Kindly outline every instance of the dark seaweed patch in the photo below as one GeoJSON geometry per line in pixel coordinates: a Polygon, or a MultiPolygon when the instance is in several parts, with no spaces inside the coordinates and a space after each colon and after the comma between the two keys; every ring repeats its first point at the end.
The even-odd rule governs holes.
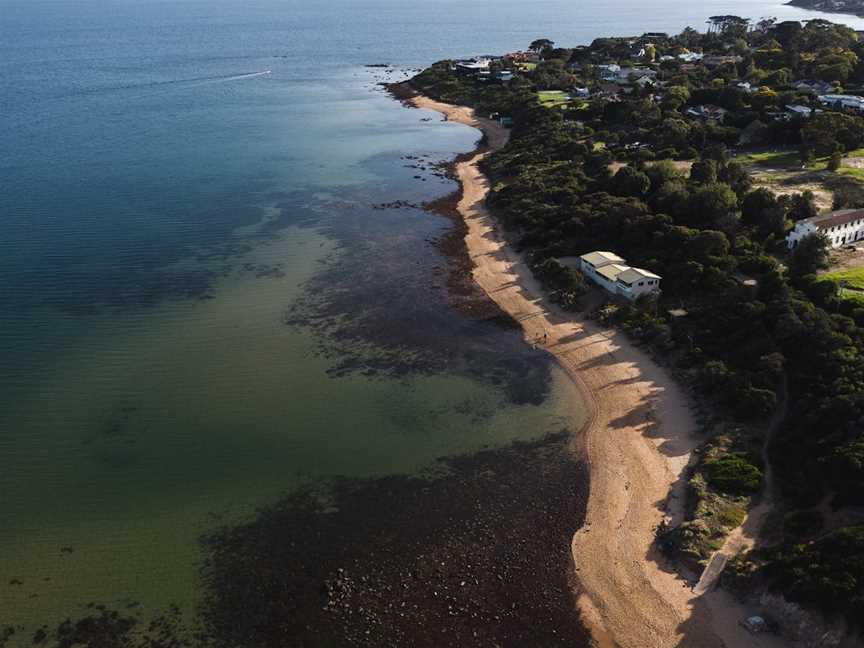
{"type": "Polygon", "coordinates": [[[275,506],[261,511],[251,523],[218,531],[205,539],[208,557],[203,573],[207,595],[202,617],[209,636],[219,639],[219,645],[268,647],[299,646],[446,646],[585,646],[589,644],[576,614],[569,575],[572,571],[569,542],[583,515],[583,475],[566,450],[567,434],[562,432],[539,441],[447,460],[445,476],[430,480],[408,477],[337,481],[327,499],[311,488],[297,492],[275,506]]]}
{"type": "Polygon", "coordinates": [[[129,598],[120,612],[91,602],[79,617],[32,631],[24,638],[23,628],[8,628],[0,633],[0,647],[14,640],[16,645],[100,648],[268,648],[341,646],[586,647],[590,642],[575,610],[570,540],[584,518],[585,473],[568,451],[569,432],[563,431],[540,440],[443,460],[434,477],[392,476],[368,479],[343,479],[298,490],[244,524],[225,527],[202,539],[205,555],[201,573],[204,592],[203,607],[194,615],[184,616],[176,606],[148,621],[141,620],[146,613],[129,598]]]}
{"type": "Polygon", "coordinates": [[[288,309],[284,318],[287,325],[312,328],[319,338],[318,352],[332,360],[331,376],[337,377],[357,373],[368,376],[398,377],[419,374],[446,373],[450,375],[464,375],[500,386],[512,402],[540,404],[548,394],[551,359],[524,344],[518,327],[475,285],[471,277],[471,263],[464,248],[462,223],[444,208],[454,201],[453,195],[435,205],[435,213],[443,213],[451,218],[443,219],[415,207],[416,200],[397,200],[387,206],[374,204],[360,188],[351,195],[351,201],[322,199],[314,211],[332,215],[319,221],[326,234],[339,243],[339,253],[325,262],[306,286],[303,296],[288,309]]]}

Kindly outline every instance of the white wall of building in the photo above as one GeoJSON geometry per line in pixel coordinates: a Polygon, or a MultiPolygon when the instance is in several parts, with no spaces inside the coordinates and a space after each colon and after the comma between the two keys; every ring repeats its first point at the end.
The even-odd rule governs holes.
{"type": "Polygon", "coordinates": [[[828,240],[830,247],[836,248],[859,241],[864,241],[864,218],[846,224],[822,228],[808,221],[799,221],[787,237],[787,246],[793,250],[804,237],[818,232],[824,234],[828,240]]]}

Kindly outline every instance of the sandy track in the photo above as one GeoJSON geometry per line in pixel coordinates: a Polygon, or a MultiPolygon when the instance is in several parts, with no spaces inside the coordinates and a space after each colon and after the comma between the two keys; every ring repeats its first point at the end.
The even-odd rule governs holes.
{"type": "MultiPolygon", "coordinates": [[[[523,259],[509,247],[484,205],[489,183],[477,165],[488,152],[481,152],[456,168],[464,190],[458,209],[468,225],[467,248],[475,264],[474,278],[490,297],[521,324],[527,341],[547,348],[568,374],[591,411],[582,434],[574,436],[573,448],[589,465],[591,482],[585,524],[573,536],[572,551],[579,586],[578,608],[597,645],[627,648],[781,646],[771,637],[752,637],[736,624],[747,613],[723,591],[696,597],[689,585],[668,567],[653,545],[655,530],[664,518],[676,523],[683,513],[685,483],[681,477],[699,441],[693,432],[696,428],[686,395],[648,356],[628,342],[621,334],[575,318],[547,301],[523,259]]],[[[411,100],[415,106],[442,112],[447,119],[483,129],[491,150],[505,145],[510,133],[495,122],[474,116],[472,109],[440,103],[421,96],[411,100]]]]}

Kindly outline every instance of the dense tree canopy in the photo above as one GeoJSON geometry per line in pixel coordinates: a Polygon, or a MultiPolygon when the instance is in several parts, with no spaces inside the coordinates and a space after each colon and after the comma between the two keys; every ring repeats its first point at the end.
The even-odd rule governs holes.
{"type": "MultiPolygon", "coordinates": [[[[784,238],[795,221],[816,215],[814,196],[807,192],[778,196],[765,188],[754,188],[748,168],[730,153],[756,143],[821,157],[864,146],[864,118],[828,107],[809,119],[776,116],[791,104],[820,107],[813,94],[792,87],[793,82],[821,80],[843,84],[864,80],[860,61],[864,51],[852,29],[817,20],[802,23],[763,21],[749,31],[747,21],[718,15],[708,35],[689,29],[670,39],[651,39],[663,89],[601,92],[596,66],[610,62],[634,66],[640,43],[620,38],[603,38],[575,51],[542,47],[545,62],[509,88],[458,79],[442,66],[414,80],[426,94],[514,116],[511,142],[483,163],[493,183],[488,203],[551,290],[577,296],[585,286],[553,260],[597,249],[612,249],[632,263],[661,274],[663,292],[653,307],[618,307],[609,318],[664,358],[717,408],[721,418],[749,430],[700,469],[717,496],[744,496],[758,490],[763,470],[752,450],[774,414],[783,417],[769,449],[780,499],[791,519],[806,520],[809,509],[828,497],[836,507],[864,501],[864,355],[864,307],[842,298],[836,284],[815,277],[826,264],[826,241],[808,236],[788,255],[784,238]],[[596,95],[552,110],[538,103],[536,89],[571,90],[574,85],[590,87],[596,95]],[[694,51],[723,58],[713,67],[680,62],[676,56],[694,51]],[[725,109],[723,119],[694,116],[706,105],[725,109]]],[[[825,549],[841,545],[852,555],[863,550],[862,534],[833,529],[835,544],[811,545],[806,524],[788,524],[781,540],[793,546],[762,557],[765,577],[776,586],[788,584],[788,574],[800,572],[802,587],[793,594],[802,602],[848,600],[845,611],[860,611],[860,578],[840,564],[807,565],[825,549]]]]}

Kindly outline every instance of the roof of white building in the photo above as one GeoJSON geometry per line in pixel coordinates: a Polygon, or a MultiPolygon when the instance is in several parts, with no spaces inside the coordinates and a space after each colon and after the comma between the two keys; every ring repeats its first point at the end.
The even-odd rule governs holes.
{"type": "Polygon", "coordinates": [[[614,263],[598,269],[597,272],[601,276],[611,282],[615,282],[619,275],[631,269],[628,267],[630,266],[614,263]]]}
{"type": "Polygon", "coordinates": [[[845,209],[831,212],[807,219],[800,222],[810,223],[821,229],[837,226],[841,226],[860,219],[864,219],[864,209],[845,209]]]}
{"type": "Polygon", "coordinates": [[[646,279],[656,279],[660,281],[661,277],[649,271],[639,268],[633,268],[631,267],[622,272],[617,276],[617,280],[630,285],[635,282],[646,279]]]}
{"type": "Polygon", "coordinates": [[[625,263],[624,259],[612,252],[606,251],[594,251],[581,256],[580,259],[589,263],[596,268],[611,264],[620,263],[625,263]]]}
{"type": "Polygon", "coordinates": [[[839,102],[846,104],[864,105],[864,98],[854,95],[827,94],[817,97],[822,103],[831,104],[839,102]]]}

